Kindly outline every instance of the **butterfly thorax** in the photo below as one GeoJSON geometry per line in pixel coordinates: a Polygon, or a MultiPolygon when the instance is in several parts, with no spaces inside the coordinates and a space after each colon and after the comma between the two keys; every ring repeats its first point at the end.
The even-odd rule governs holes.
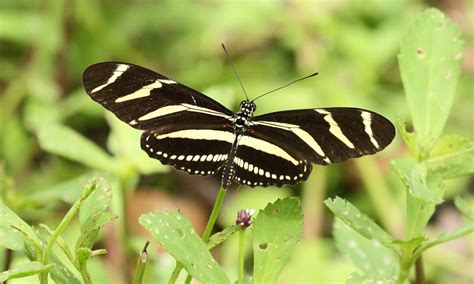
{"type": "Polygon", "coordinates": [[[241,102],[239,111],[235,114],[234,121],[234,129],[236,133],[240,134],[245,133],[248,128],[251,121],[252,121],[253,113],[256,109],[256,107],[255,103],[246,100],[241,102]]]}

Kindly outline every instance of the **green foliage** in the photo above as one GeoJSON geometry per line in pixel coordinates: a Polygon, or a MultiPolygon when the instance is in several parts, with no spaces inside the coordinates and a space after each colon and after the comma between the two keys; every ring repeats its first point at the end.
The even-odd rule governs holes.
{"type": "Polygon", "coordinates": [[[139,220],[140,224],[145,227],[160,244],[175,258],[177,262],[181,263],[191,276],[205,283],[230,283],[222,268],[215,260],[209,252],[206,246],[196,233],[188,219],[181,212],[165,212],[158,211],[142,215],[139,220]]]}
{"type": "Polygon", "coordinates": [[[301,237],[303,217],[301,211],[299,200],[295,198],[287,198],[268,204],[264,209],[259,211],[257,216],[254,221],[252,228],[253,236],[254,264],[254,274],[253,279],[254,283],[271,283],[275,282],[288,261],[290,256],[301,237]]]}
{"type": "MultiPolygon", "coordinates": [[[[451,109],[460,72],[460,66],[462,43],[457,27],[438,10],[429,9],[419,16],[402,42],[399,60],[401,74],[414,128],[412,132],[407,129],[407,123],[400,121],[399,126],[402,137],[413,157],[391,160],[391,167],[406,186],[406,235],[404,240],[393,240],[388,234],[349,203],[339,198],[325,202],[334,214],[351,229],[335,224],[334,233],[338,247],[344,254],[348,255],[360,270],[350,275],[347,283],[370,283],[375,281],[379,283],[405,283],[414,264],[426,250],[436,245],[470,234],[474,231],[474,224],[472,220],[472,210],[466,209],[471,205],[465,199],[456,198],[456,205],[471,221],[451,232],[445,233],[433,239],[425,237],[423,232],[434,212],[437,205],[444,201],[446,189],[444,180],[474,174],[474,143],[466,138],[455,135],[440,137],[451,109]],[[382,255],[391,256],[392,269],[378,271],[383,262],[382,255]],[[368,240],[376,240],[386,247],[375,248],[368,240]],[[399,265],[393,265],[396,254],[399,265]]],[[[417,279],[423,278],[417,272],[417,279]]]]}
{"type": "Polygon", "coordinates": [[[346,284],[369,284],[373,283],[382,284],[392,284],[396,282],[392,279],[384,276],[369,274],[363,274],[359,272],[355,272],[351,274],[350,274],[347,280],[346,284]]]}
{"type": "Polygon", "coordinates": [[[429,9],[419,16],[402,42],[399,57],[400,69],[405,89],[408,105],[417,135],[417,145],[420,150],[420,158],[424,159],[436,143],[442,132],[454,101],[455,91],[460,72],[461,53],[463,42],[460,38],[460,33],[457,27],[439,11],[435,9],[429,9]]]}
{"type": "Polygon", "coordinates": [[[372,220],[367,216],[361,213],[357,208],[347,201],[341,198],[337,197],[333,199],[328,199],[324,202],[335,215],[343,222],[362,236],[366,238],[371,240],[375,240],[386,247],[392,247],[392,237],[381,228],[372,220]]]}
{"type": "Polygon", "coordinates": [[[337,248],[344,254],[348,256],[357,267],[361,271],[369,275],[375,276],[374,275],[386,277],[388,279],[395,279],[399,270],[397,259],[393,251],[387,248],[382,246],[380,242],[374,239],[370,240],[348,226],[341,222],[335,222],[333,230],[337,248]]]}
{"type": "Polygon", "coordinates": [[[455,198],[455,204],[458,209],[463,213],[465,217],[472,221],[474,221],[474,196],[470,196],[466,198],[463,198],[459,196],[455,198]]]}
{"type": "Polygon", "coordinates": [[[26,277],[50,270],[54,265],[55,264],[49,264],[45,265],[39,262],[35,261],[33,261],[20,265],[13,269],[0,273],[0,282],[3,282],[11,279],[18,278],[26,277]]]}
{"type": "Polygon", "coordinates": [[[110,188],[103,178],[89,182],[85,187],[83,193],[66,215],[54,231],[42,224],[37,228],[31,227],[6,206],[3,202],[0,202],[0,234],[5,237],[0,242],[1,247],[24,253],[31,261],[25,264],[2,273],[0,277],[5,277],[2,281],[12,278],[24,277],[40,273],[40,283],[47,283],[49,270],[53,281],[60,283],[80,283],[73,272],[64,263],[64,259],[60,258],[52,249],[56,243],[61,249],[66,257],[81,274],[85,283],[91,283],[86,266],[88,259],[93,256],[103,254],[105,250],[90,251],[90,249],[96,240],[99,229],[114,217],[107,209],[110,202],[110,188]],[[59,236],[79,210],[81,217],[81,234],[78,238],[74,257],[66,242],[59,236]]]}

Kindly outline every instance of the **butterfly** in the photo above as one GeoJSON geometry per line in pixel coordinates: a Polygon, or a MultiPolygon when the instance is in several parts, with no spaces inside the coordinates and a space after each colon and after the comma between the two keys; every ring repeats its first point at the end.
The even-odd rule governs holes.
{"type": "Polygon", "coordinates": [[[238,112],[234,113],[216,101],[199,92],[151,70],[133,64],[118,62],[104,62],[88,66],[83,75],[83,84],[88,95],[120,119],[132,127],[143,131],[141,138],[141,147],[150,157],[158,160],[162,163],[193,175],[211,176],[220,175],[223,187],[227,188],[234,182],[252,187],[292,185],[307,179],[312,170],[312,163],[327,165],[366,155],[373,154],[385,148],[394,139],[395,129],[392,123],[380,114],[364,109],[342,107],[289,110],[254,116],[256,108],[255,100],[246,99],[241,102],[238,112]]]}

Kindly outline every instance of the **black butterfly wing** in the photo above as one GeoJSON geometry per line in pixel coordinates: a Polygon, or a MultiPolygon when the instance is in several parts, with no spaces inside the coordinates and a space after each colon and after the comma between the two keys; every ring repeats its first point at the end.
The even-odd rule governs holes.
{"type": "Polygon", "coordinates": [[[294,184],[307,178],[311,169],[311,162],[324,165],[341,162],[345,160],[375,153],[386,147],[394,139],[395,129],[391,122],[379,114],[367,110],[352,108],[327,108],[325,109],[317,109],[297,110],[278,112],[255,117],[247,133],[248,139],[259,142],[260,147],[239,147],[237,152],[236,179],[252,180],[251,186],[260,185],[273,185],[294,184]],[[249,167],[245,168],[245,161],[261,168],[264,171],[250,171],[249,167]],[[246,157],[242,168],[237,162],[246,157]],[[253,184],[255,179],[258,184],[253,184]]]}
{"type": "Polygon", "coordinates": [[[232,120],[232,112],[217,102],[190,88],[155,72],[133,64],[116,62],[105,62],[88,66],[83,75],[83,81],[86,91],[91,98],[112,112],[121,120],[135,128],[145,130],[141,139],[141,148],[147,152],[150,157],[160,160],[164,164],[171,165],[180,170],[184,170],[191,174],[206,175],[213,175],[225,160],[232,146],[234,135],[227,126],[232,120]]]}

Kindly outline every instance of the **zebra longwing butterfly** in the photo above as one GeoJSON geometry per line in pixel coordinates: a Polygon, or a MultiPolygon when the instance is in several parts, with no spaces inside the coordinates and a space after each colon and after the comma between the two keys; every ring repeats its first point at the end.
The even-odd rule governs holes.
{"type": "Polygon", "coordinates": [[[272,186],[292,185],[307,179],[312,169],[312,163],[324,165],[341,162],[348,159],[375,153],[385,148],[394,139],[395,129],[391,122],[379,114],[367,110],[354,108],[325,108],[281,111],[253,117],[256,106],[254,102],[247,99],[241,102],[239,111],[234,113],[214,100],[190,88],[153,71],[133,64],[116,62],[104,62],[88,66],[83,75],[83,82],[86,91],[91,98],[112,112],[121,120],[133,127],[144,131],[141,137],[141,147],[152,158],[193,175],[209,176],[219,174],[222,178],[222,185],[227,188],[233,182],[253,187],[258,186],[272,186]]]}

